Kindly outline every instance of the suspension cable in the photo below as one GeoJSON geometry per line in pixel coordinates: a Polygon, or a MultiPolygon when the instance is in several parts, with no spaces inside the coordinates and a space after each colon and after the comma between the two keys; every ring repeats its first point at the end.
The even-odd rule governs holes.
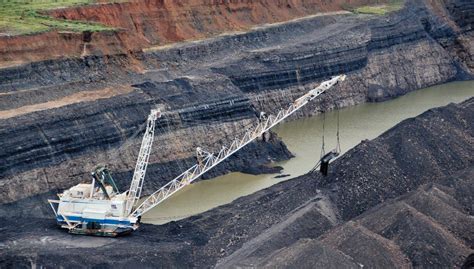
{"type": "Polygon", "coordinates": [[[321,159],[325,154],[325,125],[326,115],[323,111],[323,120],[322,137],[322,145],[320,157],[321,159]]]}
{"type": "MultiPolygon", "coordinates": [[[[165,122],[164,130],[170,135],[171,135],[172,129],[171,131],[170,122],[172,121],[172,117],[168,117],[170,118],[164,118],[165,122]]],[[[178,171],[183,171],[183,169],[182,162],[186,162],[182,159],[177,158],[176,163],[179,169],[181,169],[178,171]]]]}
{"type": "Polygon", "coordinates": [[[340,112],[338,107],[336,103],[335,109],[336,107],[337,111],[337,134],[336,132],[337,141],[336,152],[339,153],[341,152],[340,139],[340,112]]]}
{"type": "Polygon", "coordinates": [[[108,155],[108,162],[111,163],[116,163],[117,159],[120,158],[120,161],[126,163],[123,159],[122,156],[135,141],[134,139],[145,130],[147,124],[146,120],[145,122],[139,125],[135,132],[130,135],[129,137],[125,137],[123,141],[118,147],[113,149],[108,155]]]}

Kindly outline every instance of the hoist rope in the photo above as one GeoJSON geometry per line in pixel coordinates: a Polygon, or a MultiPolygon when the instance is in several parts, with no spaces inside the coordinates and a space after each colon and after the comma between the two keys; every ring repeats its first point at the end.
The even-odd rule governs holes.
{"type": "Polygon", "coordinates": [[[325,127],[326,113],[323,112],[323,119],[322,136],[322,145],[320,157],[321,159],[325,154],[325,127]]]}
{"type": "Polygon", "coordinates": [[[123,161],[121,157],[123,153],[122,152],[128,149],[128,147],[132,145],[135,138],[145,130],[147,124],[146,120],[145,122],[138,126],[138,127],[134,133],[129,137],[125,137],[124,141],[116,148],[112,150],[112,151],[109,155],[108,153],[108,158],[111,162],[115,162],[115,161],[120,154],[120,159],[123,161]]]}
{"type": "MultiPolygon", "coordinates": [[[[322,146],[321,150],[320,159],[317,163],[310,171],[310,172],[314,172],[318,170],[319,166],[320,166],[322,157],[325,155],[325,125],[326,117],[325,113],[323,113],[323,117],[322,136],[322,146]]],[[[340,112],[338,107],[336,103],[335,105],[335,109],[337,110],[337,119],[336,136],[337,140],[336,149],[335,149],[338,154],[341,152],[340,139],[340,112]]]]}
{"type": "Polygon", "coordinates": [[[340,113],[339,109],[336,104],[335,109],[337,109],[337,134],[336,132],[337,141],[336,152],[339,153],[341,152],[340,139],[340,113]]]}
{"type": "MultiPolygon", "coordinates": [[[[164,131],[163,132],[161,127],[159,127],[157,128],[159,133],[163,134],[164,135],[166,133],[170,134],[172,130],[171,130],[170,126],[170,122],[171,120],[167,118],[163,117],[162,118],[165,122],[165,124],[163,128],[164,131]]],[[[184,160],[182,159],[178,159],[177,158],[176,163],[179,169],[179,171],[183,171],[184,167],[181,162],[184,160]]]]}

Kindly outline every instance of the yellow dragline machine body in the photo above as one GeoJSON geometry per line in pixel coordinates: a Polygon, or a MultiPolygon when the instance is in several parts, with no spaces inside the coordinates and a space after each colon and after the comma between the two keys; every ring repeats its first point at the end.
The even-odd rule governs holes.
{"type": "Polygon", "coordinates": [[[115,183],[109,170],[104,167],[98,167],[92,174],[91,184],[79,184],[70,188],[62,193],[58,194],[59,200],[48,200],[56,216],[57,223],[63,228],[68,229],[70,233],[106,236],[115,236],[130,233],[138,228],[141,216],[193,181],[266,132],[339,82],[345,80],[345,75],[339,75],[321,83],[318,87],[311,90],[290,104],[288,108],[281,110],[275,115],[266,116],[265,112],[261,114],[259,123],[242,137],[236,139],[227,147],[223,146],[219,152],[214,154],[197,147],[196,151],[198,162],[193,166],[184,172],[139,203],[149,158],[154,138],[155,121],[162,116],[160,110],[152,110],[147,119],[147,125],[142,142],[130,187],[126,192],[120,192],[115,183]]]}

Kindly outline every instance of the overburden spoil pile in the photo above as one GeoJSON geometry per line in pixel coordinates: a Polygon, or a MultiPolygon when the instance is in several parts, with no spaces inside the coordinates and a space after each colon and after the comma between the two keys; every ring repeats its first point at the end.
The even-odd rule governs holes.
{"type": "MultiPolygon", "coordinates": [[[[474,238],[473,205],[474,107],[474,97],[464,102],[430,110],[417,117],[403,121],[374,140],[364,141],[334,162],[329,176],[324,178],[315,172],[281,183],[194,217],[160,226],[146,225],[130,236],[117,239],[73,236],[59,230],[51,219],[31,219],[27,221],[20,216],[1,219],[6,225],[1,232],[0,265],[6,267],[13,265],[56,267],[62,266],[123,268],[132,266],[149,267],[241,267],[245,266],[274,267],[320,267],[358,268],[362,265],[370,267],[397,268],[409,266],[434,267],[459,267],[470,253],[474,238]]],[[[24,206],[21,202],[8,205],[9,210],[24,206]]]]}

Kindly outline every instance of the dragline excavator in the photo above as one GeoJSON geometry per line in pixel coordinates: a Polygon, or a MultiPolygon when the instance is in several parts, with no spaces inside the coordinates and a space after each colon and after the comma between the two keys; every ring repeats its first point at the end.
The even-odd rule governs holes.
{"type": "Polygon", "coordinates": [[[251,142],[262,135],[276,125],[339,82],[345,80],[345,75],[339,75],[321,83],[318,87],[311,90],[290,104],[288,108],[281,110],[275,115],[266,116],[265,112],[261,114],[259,123],[242,137],[235,140],[227,147],[223,146],[219,152],[215,154],[198,148],[196,150],[198,162],[193,166],[147,197],[143,202],[139,203],[144,182],[145,176],[154,138],[155,121],[162,116],[160,110],[152,110],[147,119],[147,126],[142,142],[129,190],[120,193],[109,170],[105,167],[98,167],[92,174],[92,181],[88,184],[79,184],[70,188],[62,193],[58,194],[59,200],[48,200],[56,216],[57,223],[63,228],[68,229],[70,233],[106,236],[115,236],[130,233],[138,228],[141,216],[183,188],[251,142]]]}

